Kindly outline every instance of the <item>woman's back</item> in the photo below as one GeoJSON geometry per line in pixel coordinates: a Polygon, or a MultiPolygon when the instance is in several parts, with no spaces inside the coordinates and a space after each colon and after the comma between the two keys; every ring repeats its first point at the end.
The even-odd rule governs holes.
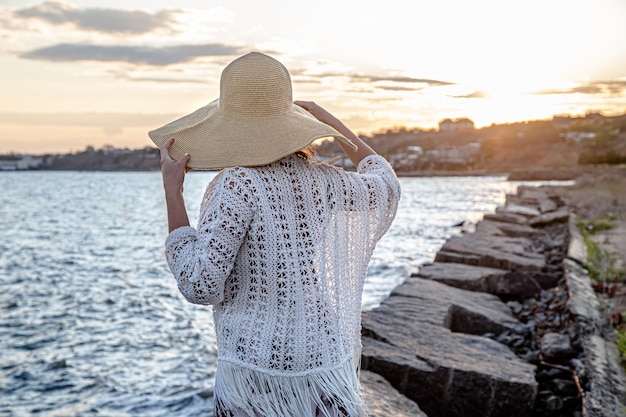
{"type": "Polygon", "coordinates": [[[326,166],[312,164],[293,155],[265,167],[242,169],[254,198],[255,210],[231,275],[227,281],[224,301],[215,308],[217,331],[226,337],[219,338],[222,359],[283,373],[300,373],[321,367],[333,367],[354,355],[355,341],[358,337],[362,287],[373,245],[372,236],[382,234],[384,225],[374,219],[384,207],[371,207],[370,201],[387,201],[386,195],[381,199],[370,199],[371,192],[360,177],[326,166]],[[232,333],[228,329],[239,329],[232,333]]]}
{"type": "MultiPolygon", "coordinates": [[[[360,167],[364,174],[348,173],[330,166],[314,164],[294,155],[263,167],[247,168],[232,168],[221,172],[208,188],[201,209],[198,229],[206,245],[211,248],[219,247],[222,255],[228,257],[236,254],[233,268],[225,278],[223,294],[220,301],[201,298],[207,294],[202,286],[179,285],[190,302],[215,303],[214,315],[221,359],[278,373],[301,373],[321,367],[332,367],[354,355],[359,335],[361,295],[368,263],[376,241],[389,227],[399,189],[393,187],[397,182],[386,162],[377,156],[360,167]],[[220,229],[226,233],[215,233],[214,220],[221,217],[220,229]],[[387,170],[386,176],[366,173],[377,169],[387,170]]],[[[169,250],[174,270],[188,271],[189,262],[197,263],[195,252],[169,250]]],[[[212,263],[222,263],[211,250],[212,263]]]]}

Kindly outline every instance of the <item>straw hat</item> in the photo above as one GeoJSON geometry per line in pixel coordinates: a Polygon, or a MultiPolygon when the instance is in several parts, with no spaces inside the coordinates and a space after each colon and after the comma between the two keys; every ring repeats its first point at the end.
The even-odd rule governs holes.
{"type": "Polygon", "coordinates": [[[277,60],[259,52],[252,52],[235,59],[222,72],[220,83],[220,98],[188,115],[150,132],[149,136],[158,147],[174,136],[175,141],[170,150],[171,158],[178,159],[185,153],[189,153],[190,159],[187,165],[194,169],[205,170],[236,166],[255,166],[269,164],[305,147],[317,139],[327,137],[336,137],[355,149],[357,147],[331,127],[319,121],[307,111],[293,103],[291,79],[286,68],[277,60]]]}

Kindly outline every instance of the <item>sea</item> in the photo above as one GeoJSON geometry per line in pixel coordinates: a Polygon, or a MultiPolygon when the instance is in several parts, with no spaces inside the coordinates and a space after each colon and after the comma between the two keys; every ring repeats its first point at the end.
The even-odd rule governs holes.
{"type": "MultiPolygon", "coordinates": [[[[0,416],[212,416],[217,351],[210,307],[188,304],[180,294],[165,262],[164,243],[167,233],[167,221],[160,172],[76,172],[29,171],[0,173],[0,416]]],[[[376,248],[368,272],[362,303],[364,311],[378,306],[392,290],[421,266],[431,261],[447,239],[466,230],[505,201],[506,193],[515,193],[519,185],[540,185],[546,182],[508,182],[505,176],[423,177],[400,178],[403,193],[396,219],[376,248]]],[[[201,197],[214,172],[190,172],[185,181],[185,199],[192,224],[196,223],[201,197]]]]}

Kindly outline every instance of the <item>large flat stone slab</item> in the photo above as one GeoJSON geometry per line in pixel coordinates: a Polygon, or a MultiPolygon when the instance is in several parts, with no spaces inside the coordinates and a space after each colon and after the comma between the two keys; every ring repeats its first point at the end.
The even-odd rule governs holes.
{"type": "Polygon", "coordinates": [[[547,187],[537,187],[519,186],[516,194],[510,194],[506,196],[506,205],[513,204],[530,207],[537,210],[542,213],[554,211],[563,204],[562,200],[558,194],[553,188],[547,187]]]}
{"type": "Polygon", "coordinates": [[[569,210],[562,209],[556,211],[548,212],[532,218],[528,222],[530,226],[537,227],[544,227],[556,223],[566,223],[570,216],[569,210]]]}
{"type": "Polygon", "coordinates": [[[492,293],[489,290],[490,282],[498,280],[505,276],[509,271],[501,269],[455,263],[443,262],[436,262],[428,265],[421,266],[416,274],[416,277],[428,279],[455,287],[471,291],[478,291],[492,293]]]}
{"type": "Polygon", "coordinates": [[[455,236],[448,240],[434,258],[436,262],[449,262],[511,270],[522,270],[532,272],[539,272],[545,264],[545,256],[541,253],[537,252],[532,240],[528,238],[514,238],[506,236],[497,236],[475,233],[459,236],[455,236]]]}
{"type": "Polygon", "coordinates": [[[510,214],[510,213],[524,216],[528,218],[535,217],[541,215],[541,213],[538,208],[531,207],[527,205],[518,204],[507,201],[504,207],[496,207],[496,213],[505,213],[510,214]]]}
{"type": "Polygon", "coordinates": [[[528,217],[518,214],[510,212],[502,211],[497,212],[485,214],[483,217],[484,220],[490,220],[494,221],[510,223],[519,224],[526,224],[528,221],[528,217]]]}
{"type": "Polygon", "coordinates": [[[590,337],[583,342],[583,347],[586,354],[585,365],[588,376],[588,389],[586,393],[584,405],[585,411],[585,416],[594,417],[622,417],[626,415],[623,404],[626,400],[626,389],[624,373],[617,357],[617,347],[596,335],[590,337]]]}
{"type": "Polygon", "coordinates": [[[571,296],[568,301],[568,309],[579,329],[584,334],[594,334],[602,325],[600,312],[601,306],[599,301],[596,296],[589,277],[586,270],[579,264],[567,258],[564,262],[564,268],[568,283],[568,287],[571,293],[571,296]]]}
{"type": "Polygon", "coordinates": [[[432,281],[418,278],[410,278],[392,291],[390,298],[385,301],[381,307],[382,310],[393,310],[409,317],[436,325],[444,326],[455,332],[481,335],[487,333],[493,333],[497,334],[506,331],[514,331],[519,328],[520,323],[512,314],[510,308],[497,297],[487,293],[467,291],[432,281]]]}
{"type": "Polygon", "coordinates": [[[569,211],[564,209],[559,208],[563,206],[563,202],[554,190],[547,187],[522,187],[518,188],[517,194],[510,194],[506,196],[506,201],[504,207],[497,207],[494,215],[485,216],[486,219],[510,222],[521,224],[527,223],[531,226],[540,227],[556,222],[564,222],[563,218],[568,216],[569,211]]]}
{"type": "Polygon", "coordinates": [[[361,371],[360,379],[361,383],[361,393],[366,403],[368,417],[428,417],[419,407],[415,402],[401,394],[387,381],[380,375],[367,371],[361,371]]]}
{"type": "Polygon", "coordinates": [[[436,262],[421,267],[415,276],[421,278],[428,279],[466,290],[484,292],[508,298],[517,298],[522,299],[534,296],[541,291],[540,285],[529,275],[518,272],[513,272],[501,269],[445,262],[436,262]]]}
{"type": "Polygon", "coordinates": [[[363,313],[363,368],[382,375],[401,393],[416,402],[425,413],[432,416],[526,416],[532,408],[537,388],[533,366],[519,359],[505,346],[479,335],[488,332],[498,333],[506,329],[516,329],[519,323],[511,314],[510,309],[496,297],[489,294],[466,291],[419,278],[413,278],[396,288],[389,298],[376,309],[363,313]]]}
{"type": "Polygon", "coordinates": [[[619,361],[617,347],[603,338],[600,330],[603,326],[603,319],[601,313],[601,305],[592,286],[590,277],[583,266],[588,260],[588,256],[584,239],[576,226],[576,217],[572,214],[568,220],[569,242],[567,256],[563,263],[569,290],[571,295],[568,301],[568,309],[577,332],[580,338],[584,354],[584,372],[587,381],[585,389],[584,408],[584,415],[591,417],[622,417],[626,415],[624,407],[626,400],[626,377],[619,361]]]}
{"type": "Polygon", "coordinates": [[[476,233],[497,236],[506,236],[516,238],[516,237],[535,238],[542,234],[542,230],[523,224],[516,224],[511,222],[492,220],[481,220],[476,226],[476,233]]]}
{"type": "Polygon", "coordinates": [[[586,244],[582,235],[580,231],[576,225],[576,219],[574,215],[570,215],[568,223],[568,227],[569,241],[567,253],[567,258],[572,260],[582,265],[588,262],[588,256],[587,251],[586,244]]]}

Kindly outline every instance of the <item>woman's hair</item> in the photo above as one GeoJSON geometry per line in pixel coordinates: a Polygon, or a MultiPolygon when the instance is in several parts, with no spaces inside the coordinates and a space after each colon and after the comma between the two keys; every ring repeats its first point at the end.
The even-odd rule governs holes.
{"type": "Polygon", "coordinates": [[[311,144],[306,147],[296,152],[296,155],[310,162],[314,162],[316,161],[317,153],[314,146],[311,144]]]}

